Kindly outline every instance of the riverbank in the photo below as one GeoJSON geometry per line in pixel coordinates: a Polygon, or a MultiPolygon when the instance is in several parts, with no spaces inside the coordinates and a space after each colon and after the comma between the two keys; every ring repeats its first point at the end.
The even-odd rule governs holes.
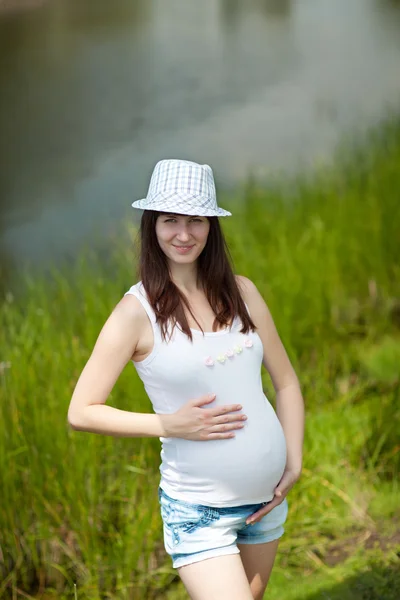
{"type": "MultiPolygon", "coordinates": [[[[242,209],[233,198],[220,201],[235,213],[224,225],[238,271],[254,280],[267,301],[301,381],[308,412],[303,477],[289,495],[290,514],[268,591],[268,600],[315,600],[326,597],[343,600],[397,600],[399,577],[399,453],[400,276],[399,256],[400,202],[400,122],[398,118],[377,131],[363,148],[343,153],[336,167],[296,181],[267,183],[262,189],[249,184],[242,209]]],[[[69,271],[54,271],[51,279],[27,278],[24,293],[15,297],[9,289],[0,309],[0,417],[4,432],[0,440],[0,478],[3,484],[0,511],[0,597],[73,598],[75,581],[79,598],[179,599],[185,596],[163,551],[157,497],[159,440],[116,439],[70,431],[65,420],[72,389],[106,317],[134,280],[131,249],[120,247],[117,239],[114,251],[106,260],[84,255],[69,271]]],[[[109,404],[128,410],[149,411],[149,403],[132,366],[127,366],[113,391],[109,404]]],[[[273,401],[273,389],[266,373],[263,379],[267,396],[273,401]]]]}

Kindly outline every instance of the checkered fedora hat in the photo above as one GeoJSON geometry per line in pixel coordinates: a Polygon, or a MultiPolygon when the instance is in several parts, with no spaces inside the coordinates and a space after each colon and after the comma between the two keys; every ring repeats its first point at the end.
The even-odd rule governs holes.
{"type": "Polygon", "coordinates": [[[216,192],[212,169],[207,165],[201,165],[191,161],[175,159],[166,159],[158,162],[155,167],[151,177],[148,193],[146,198],[133,202],[131,206],[135,208],[189,215],[210,216],[230,216],[231,213],[217,206],[216,192]]]}

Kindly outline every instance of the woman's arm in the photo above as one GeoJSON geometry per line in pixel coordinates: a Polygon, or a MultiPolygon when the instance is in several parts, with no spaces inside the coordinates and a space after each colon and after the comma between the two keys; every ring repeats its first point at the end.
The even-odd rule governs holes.
{"type": "Polygon", "coordinates": [[[287,456],[286,471],[290,471],[296,480],[300,475],[302,466],[302,453],[304,433],[304,404],[298,379],[281,341],[270,312],[265,302],[255,285],[247,278],[238,275],[237,280],[245,301],[249,308],[251,316],[264,347],[264,355],[263,362],[271,377],[276,394],[276,411],[284,431],[287,448],[287,456]]]}
{"type": "Polygon", "coordinates": [[[68,422],[73,429],[107,435],[126,437],[160,437],[165,433],[159,416],[155,414],[134,413],[129,411],[120,410],[105,404],[119,376],[136,351],[140,336],[146,325],[147,316],[139,301],[133,296],[125,296],[118,304],[107,320],[100,333],[90,357],[79,378],[72,396],[68,412],[68,422]]]}
{"type": "Polygon", "coordinates": [[[68,411],[68,421],[72,429],[120,437],[176,437],[202,441],[232,438],[236,430],[243,427],[243,414],[239,405],[226,405],[213,408],[208,407],[214,400],[216,395],[211,394],[194,399],[189,399],[176,413],[163,415],[125,411],[109,406],[105,404],[120,374],[125,366],[135,355],[145,354],[149,349],[141,348],[141,339],[144,339],[143,332],[150,327],[147,315],[139,301],[133,295],[123,297],[102,328],[90,357],[83,370],[75,387],[68,411]]]}

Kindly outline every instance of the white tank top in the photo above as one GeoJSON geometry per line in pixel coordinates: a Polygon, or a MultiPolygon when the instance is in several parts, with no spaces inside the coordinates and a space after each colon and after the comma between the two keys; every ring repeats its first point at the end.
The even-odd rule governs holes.
{"type": "Polygon", "coordinates": [[[216,400],[206,407],[229,404],[241,404],[243,413],[248,417],[243,429],[237,430],[234,438],[220,440],[194,441],[177,438],[161,438],[161,486],[168,495],[179,500],[216,507],[234,506],[270,501],[274,494],[274,489],[283,474],[286,462],[286,444],[283,430],[274,410],[263,392],[261,376],[261,366],[263,358],[263,346],[258,333],[241,334],[241,321],[236,318],[231,327],[215,332],[202,332],[192,328],[193,342],[176,326],[171,341],[162,341],[160,328],[147,298],[143,285],[139,282],[125,294],[133,294],[142,304],[152,324],[154,339],[154,346],[151,354],[142,361],[133,363],[152,403],[155,414],[172,414],[188,401],[209,393],[216,393],[216,400]]]}

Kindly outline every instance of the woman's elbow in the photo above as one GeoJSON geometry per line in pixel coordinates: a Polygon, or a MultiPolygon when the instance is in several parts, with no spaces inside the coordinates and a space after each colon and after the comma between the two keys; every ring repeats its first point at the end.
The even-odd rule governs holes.
{"type": "Polygon", "coordinates": [[[84,424],[84,420],[82,412],[74,410],[68,409],[67,418],[67,422],[69,426],[72,430],[83,431],[85,430],[84,424]]]}
{"type": "Polygon", "coordinates": [[[67,419],[67,423],[70,429],[75,430],[79,430],[79,426],[78,421],[77,421],[75,416],[71,415],[68,412],[67,419]]]}

